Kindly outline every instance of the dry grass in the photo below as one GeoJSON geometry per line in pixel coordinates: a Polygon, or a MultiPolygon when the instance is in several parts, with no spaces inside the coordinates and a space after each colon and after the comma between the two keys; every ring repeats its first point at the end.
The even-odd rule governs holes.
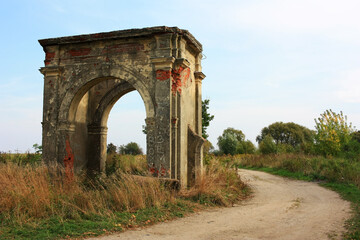
{"type": "Polygon", "coordinates": [[[331,181],[356,184],[356,186],[360,187],[360,161],[341,158],[327,158],[320,156],[312,156],[301,154],[278,154],[260,155],[255,154],[251,155],[219,156],[219,161],[230,165],[252,167],[260,168],[265,167],[288,170],[290,172],[297,172],[316,179],[325,179],[331,181]]]}
{"type": "Polygon", "coordinates": [[[107,156],[106,169],[107,174],[110,174],[116,171],[120,171],[125,173],[141,175],[145,175],[147,174],[148,166],[146,160],[146,155],[122,155],[118,154],[114,153],[116,154],[110,154],[107,156]]]}
{"type": "Polygon", "coordinates": [[[236,169],[221,165],[219,161],[214,157],[205,168],[204,173],[196,180],[195,185],[191,188],[187,190],[182,190],[180,193],[181,196],[195,200],[199,201],[201,203],[218,205],[225,206],[230,206],[239,201],[245,198],[249,193],[247,185],[243,182],[238,174],[236,169]]]}
{"type": "Polygon", "coordinates": [[[235,170],[222,165],[215,159],[211,160],[201,177],[197,179],[195,186],[187,190],[183,190],[177,193],[166,188],[163,182],[156,178],[135,176],[130,174],[137,173],[146,174],[147,164],[144,156],[121,156],[115,157],[107,170],[107,174],[100,175],[94,179],[90,179],[84,175],[76,175],[69,178],[63,169],[57,167],[49,168],[41,164],[19,164],[12,162],[0,163],[0,220],[22,225],[37,219],[48,219],[55,216],[63,220],[72,219],[86,219],[96,215],[111,217],[120,212],[134,212],[141,209],[163,206],[168,203],[174,203],[177,197],[191,199],[204,204],[229,206],[246,196],[246,187],[235,170]]]}
{"type": "Polygon", "coordinates": [[[100,177],[94,180],[87,179],[83,176],[75,176],[71,181],[66,176],[63,170],[59,170],[53,171],[44,166],[33,167],[29,166],[21,166],[11,163],[0,164],[0,210],[2,218],[20,223],[25,222],[33,218],[45,218],[53,216],[58,216],[65,219],[69,218],[74,219],[88,215],[94,214],[111,216],[115,211],[133,211],[147,207],[158,206],[165,203],[174,200],[173,194],[163,187],[158,179],[141,179],[119,172],[115,173],[108,177],[100,177]]]}

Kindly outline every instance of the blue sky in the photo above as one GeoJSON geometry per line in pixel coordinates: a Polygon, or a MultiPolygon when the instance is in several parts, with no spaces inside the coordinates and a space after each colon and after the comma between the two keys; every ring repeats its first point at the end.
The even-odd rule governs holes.
{"type": "MultiPolygon", "coordinates": [[[[203,45],[204,52],[203,71],[207,76],[203,82],[203,98],[210,98],[210,112],[216,116],[208,130],[211,142],[216,146],[217,138],[225,128],[230,127],[242,130],[248,139],[254,142],[261,129],[276,121],[293,122],[314,129],[314,119],[327,109],[344,112],[355,126],[360,127],[360,2],[356,0],[270,0],[176,1],[138,1],[52,0],[14,1],[3,1],[0,11],[1,28],[0,49],[1,53],[0,66],[2,76],[0,80],[0,151],[22,151],[31,150],[33,143],[41,143],[41,133],[43,78],[38,69],[43,66],[44,55],[38,39],[152,26],[176,26],[190,31],[203,45]]],[[[118,101],[110,115],[108,141],[118,145],[135,141],[145,148],[145,137],[140,128],[144,124],[145,112],[141,98],[136,92],[132,92],[118,101]]]]}

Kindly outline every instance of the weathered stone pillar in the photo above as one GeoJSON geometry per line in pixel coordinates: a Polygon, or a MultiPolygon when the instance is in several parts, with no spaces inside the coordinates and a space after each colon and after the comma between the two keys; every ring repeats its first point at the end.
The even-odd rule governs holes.
{"type": "Polygon", "coordinates": [[[189,127],[188,130],[188,165],[187,178],[188,180],[187,185],[189,186],[193,186],[196,180],[196,178],[201,176],[202,172],[203,165],[202,164],[202,146],[205,140],[200,136],[197,134],[189,127]]]}
{"type": "MultiPolygon", "coordinates": [[[[203,74],[201,64],[202,55],[203,54],[199,53],[196,58],[196,62],[195,67],[196,72],[194,73],[195,79],[195,107],[196,111],[195,116],[196,120],[195,127],[195,131],[198,136],[202,137],[202,81],[206,76],[203,74]]],[[[199,139],[199,144],[196,149],[195,156],[195,169],[196,173],[195,178],[201,177],[199,176],[203,174],[203,144],[205,141],[205,139],[199,139]]]]}
{"type": "Polygon", "coordinates": [[[150,164],[153,164],[157,175],[161,177],[166,177],[171,178],[172,169],[174,165],[174,159],[172,159],[171,148],[172,147],[171,128],[170,122],[171,116],[171,88],[172,84],[171,79],[171,72],[174,61],[174,57],[167,57],[163,58],[153,58],[152,62],[155,69],[155,101],[156,105],[155,112],[155,127],[153,131],[154,137],[152,145],[154,146],[154,153],[155,157],[153,162],[150,164]]]}
{"type": "Polygon", "coordinates": [[[87,161],[88,159],[87,165],[89,173],[94,172],[101,172],[105,170],[106,157],[107,151],[107,132],[108,128],[97,125],[88,125],[88,135],[87,146],[88,144],[87,153],[87,161]]]}
{"type": "Polygon", "coordinates": [[[153,176],[157,176],[158,174],[157,166],[155,165],[156,161],[155,148],[156,148],[155,143],[155,129],[156,131],[155,123],[155,119],[156,118],[153,117],[145,119],[146,125],[146,137],[147,147],[147,151],[146,156],[147,154],[147,159],[149,170],[153,176]]]}
{"type": "Polygon", "coordinates": [[[195,112],[195,120],[196,118],[195,130],[197,134],[202,135],[202,81],[205,77],[205,76],[202,72],[201,61],[202,55],[201,53],[196,57],[195,74],[194,72],[195,80],[195,112]]]}
{"type": "Polygon", "coordinates": [[[43,159],[45,163],[57,161],[56,157],[58,149],[57,142],[53,140],[56,139],[57,133],[57,113],[59,108],[58,101],[58,87],[61,76],[63,69],[62,67],[53,66],[51,67],[44,67],[39,70],[44,76],[44,82],[43,117],[42,126],[43,130],[42,133],[43,159]]]}

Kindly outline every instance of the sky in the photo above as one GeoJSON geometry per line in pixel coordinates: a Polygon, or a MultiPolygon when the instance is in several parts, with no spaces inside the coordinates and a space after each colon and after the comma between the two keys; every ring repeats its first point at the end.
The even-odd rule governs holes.
{"type": "MultiPolygon", "coordinates": [[[[203,46],[204,59],[202,61],[203,71],[206,76],[202,85],[203,99],[210,99],[209,112],[215,116],[208,129],[210,142],[216,147],[217,139],[227,127],[232,127],[243,131],[247,139],[255,143],[256,136],[260,134],[261,129],[276,121],[293,122],[314,129],[314,120],[328,108],[336,112],[343,111],[353,125],[360,128],[360,1],[356,0],[224,0],[220,1],[204,0],[161,1],[119,0],[16,0],[3,2],[0,11],[1,30],[0,47],[1,54],[0,65],[1,74],[0,83],[0,151],[22,152],[33,151],[32,144],[41,143],[41,132],[43,89],[43,75],[37,70],[44,65],[44,53],[37,40],[40,39],[154,26],[176,26],[190,31],[203,46]]],[[[145,136],[141,131],[144,124],[145,110],[141,97],[137,92],[132,92],[120,99],[111,111],[108,124],[108,141],[118,146],[134,141],[138,143],[145,149],[145,136]]]]}

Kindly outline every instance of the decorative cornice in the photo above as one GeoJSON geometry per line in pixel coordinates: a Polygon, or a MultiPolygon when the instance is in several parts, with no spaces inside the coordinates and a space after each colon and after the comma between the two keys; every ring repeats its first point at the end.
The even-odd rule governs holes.
{"type": "Polygon", "coordinates": [[[188,43],[194,47],[198,52],[202,52],[202,46],[189,31],[182,29],[177,28],[179,27],[156,26],[158,27],[154,27],[135,29],[120,30],[118,31],[104,32],[92,34],[87,34],[71,36],[56,38],[42,39],[38,41],[43,47],[53,45],[73,44],[76,43],[96,41],[103,40],[109,40],[129,38],[147,37],[152,36],[158,34],[171,33],[178,34],[184,37],[188,43]]]}
{"type": "Polygon", "coordinates": [[[175,63],[175,58],[173,57],[162,57],[160,58],[151,58],[151,61],[154,65],[155,66],[155,70],[162,69],[171,69],[173,66],[174,61],[175,63]]]}
{"type": "Polygon", "coordinates": [[[55,76],[59,75],[64,71],[64,67],[54,66],[51,66],[47,67],[43,67],[38,70],[45,76],[55,76]]]}
{"type": "Polygon", "coordinates": [[[175,63],[177,67],[180,66],[183,68],[185,68],[190,67],[190,63],[187,59],[183,58],[179,58],[175,60],[175,63]]]}
{"type": "Polygon", "coordinates": [[[203,74],[203,72],[196,72],[194,73],[196,80],[198,80],[202,81],[206,76],[207,75],[203,74]]]}

